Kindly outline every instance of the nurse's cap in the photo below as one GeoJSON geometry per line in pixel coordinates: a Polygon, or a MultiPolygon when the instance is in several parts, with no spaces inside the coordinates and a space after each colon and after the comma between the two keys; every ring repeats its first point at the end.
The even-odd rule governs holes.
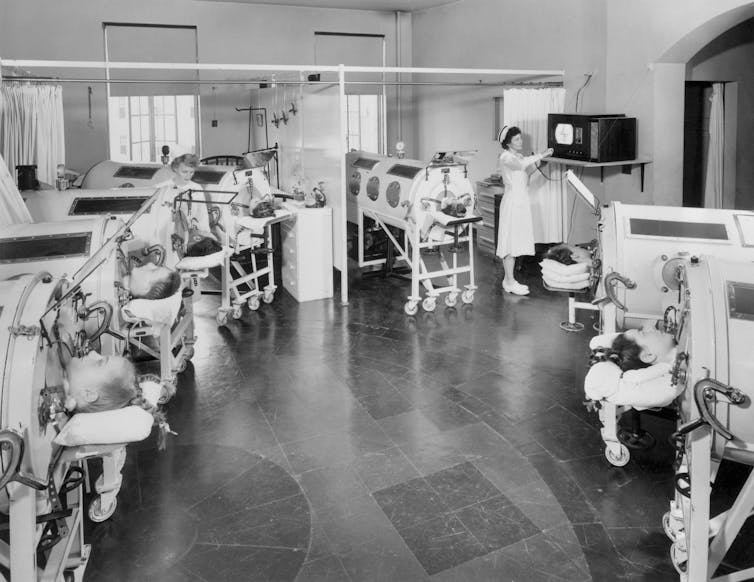
{"type": "Polygon", "coordinates": [[[498,134],[497,140],[502,144],[510,128],[509,126],[505,125],[500,129],[500,130],[498,134]]]}

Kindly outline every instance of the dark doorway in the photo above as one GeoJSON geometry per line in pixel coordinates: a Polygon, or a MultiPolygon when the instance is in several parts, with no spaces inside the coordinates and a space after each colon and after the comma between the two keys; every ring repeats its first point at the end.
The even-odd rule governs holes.
{"type": "Polygon", "coordinates": [[[708,132],[710,112],[710,103],[709,98],[712,91],[712,82],[690,81],[685,83],[684,136],[683,181],[683,207],[704,207],[704,173],[709,136],[708,132]]]}

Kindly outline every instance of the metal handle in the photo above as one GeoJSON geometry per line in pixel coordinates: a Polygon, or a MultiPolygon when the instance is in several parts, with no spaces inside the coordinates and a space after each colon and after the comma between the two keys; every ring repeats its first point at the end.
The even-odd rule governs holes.
{"type": "Polygon", "coordinates": [[[694,399],[701,415],[705,422],[716,432],[728,440],[732,440],[736,437],[721,424],[710,409],[710,404],[716,400],[715,393],[722,394],[731,404],[740,405],[746,403],[746,395],[740,390],[724,384],[710,378],[705,378],[697,382],[694,386],[694,399]]]}
{"type": "Polygon", "coordinates": [[[164,247],[160,244],[156,244],[149,246],[142,249],[142,255],[145,257],[150,257],[152,263],[158,266],[162,266],[164,264],[165,256],[165,251],[164,247]]]}
{"type": "Polygon", "coordinates": [[[108,330],[113,314],[113,307],[107,301],[97,301],[87,308],[85,319],[88,320],[93,313],[98,312],[103,313],[103,320],[98,329],[86,338],[90,343],[97,339],[108,330]]]}
{"type": "Polygon", "coordinates": [[[24,455],[25,445],[23,437],[19,432],[11,428],[0,429],[0,449],[3,453],[7,453],[10,457],[7,463],[4,463],[6,469],[0,476],[0,490],[11,482],[15,481],[36,490],[45,490],[47,487],[47,480],[43,480],[33,475],[23,473],[20,468],[24,455]]]}
{"type": "Polygon", "coordinates": [[[636,283],[627,277],[624,276],[617,272],[611,272],[604,276],[604,286],[607,299],[619,308],[620,310],[625,311],[625,305],[619,300],[615,294],[615,290],[618,283],[623,284],[628,289],[636,289],[636,283]]]}

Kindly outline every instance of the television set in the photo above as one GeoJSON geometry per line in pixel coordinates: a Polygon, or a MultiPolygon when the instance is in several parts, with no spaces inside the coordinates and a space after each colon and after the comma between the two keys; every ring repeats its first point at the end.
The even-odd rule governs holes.
{"type": "Polygon", "coordinates": [[[628,117],[622,114],[594,114],[558,113],[548,115],[548,146],[554,150],[553,157],[591,162],[605,162],[626,161],[636,159],[636,118],[628,117]]]}

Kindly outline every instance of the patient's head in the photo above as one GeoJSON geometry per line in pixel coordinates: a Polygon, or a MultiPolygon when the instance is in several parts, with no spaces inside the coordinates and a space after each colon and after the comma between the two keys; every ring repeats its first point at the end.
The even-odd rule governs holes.
{"type": "Polygon", "coordinates": [[[661,362],[669,360],[676,345],[674,335],[659,330],[654,327],[648,326],[640,329],[630,329],[616,336],[611,345],[609,359],[615,363],[624,371],[642,368],[661,362]]]}
{"type": "Polygon", "coordinates": [[[212,236],[208,234],[202,234],[198,233],[190,236],[187,245],[186,256],[192,257],[205,256],[221,251],[223,246],[212,236]]]}
{"type": "Polygon", "coordinates": [[[174,270],[148,262],[144,265],[132,269],[129,274],[126,284],[133,298],[140,298],[153,300],[166,298],[176,293],[181,288],[181,283],[180,274],[174,270]]]}
{"type": "Polygon", "coordinates": [[[549,248],[544,257],[567,265],[589,262],[592,260],[589,251],[579,246],[562,243],[549,248]]]}
{"type": "Polygon", "coordinates": [[[66,393],[66,410],[80,412],[97,412],[118,409],[128,405],[137,394],[135,369],[132,363],[122,356],[109,356],[103,357],[95,352],[91,352],[85,356],[78,358],[72,358],[66,367],[65,389],[66,393]]]}

